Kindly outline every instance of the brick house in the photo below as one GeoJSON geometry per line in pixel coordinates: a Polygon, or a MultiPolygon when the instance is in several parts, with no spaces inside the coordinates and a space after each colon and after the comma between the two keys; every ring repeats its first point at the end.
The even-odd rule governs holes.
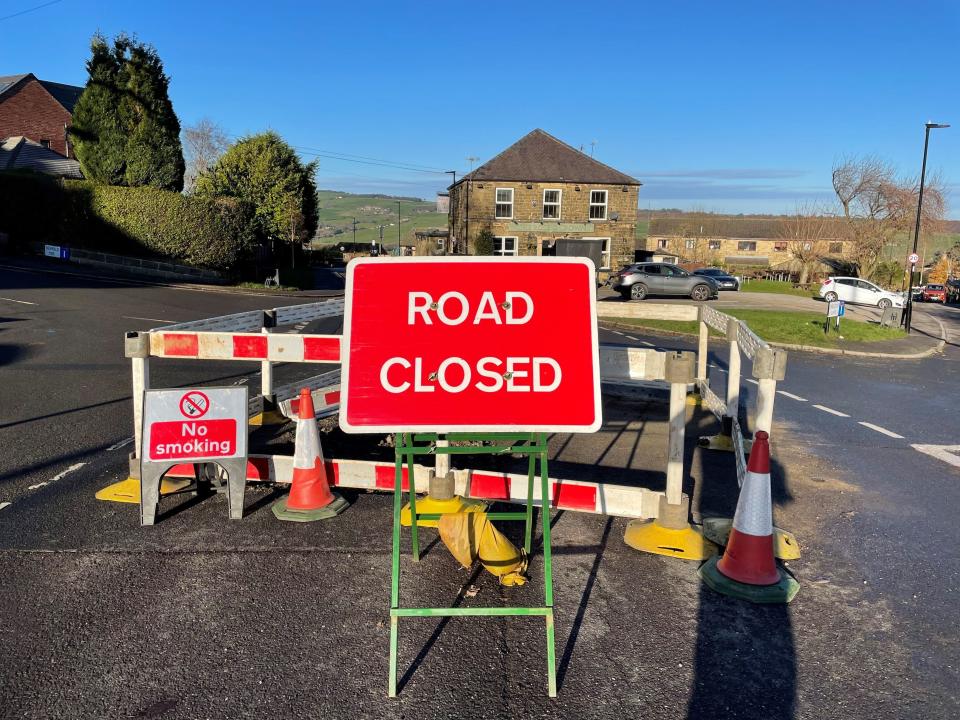
{"type": "Polygon", "coordinates": [[[602,247],[603,270],[616,269],[633,261],[640,181],[599,162],[539,129],[536,129],[450,187],[449,223],[457,250],[471,251],[480,232],[490,230],[494,237],[494,254],[501,256],[551,255],[554,240],[565,238],[594,240],[602,247]]]}
{"type": "Polygon", "coordinates": [[[0,141],[11,137],[22,136],[67,158],[74,157],[67,134],[67,128],[71,125],[73,108],[84,88],[75,86],[39,80],[31,73],[19,75],[0,76],[0,141]]]}

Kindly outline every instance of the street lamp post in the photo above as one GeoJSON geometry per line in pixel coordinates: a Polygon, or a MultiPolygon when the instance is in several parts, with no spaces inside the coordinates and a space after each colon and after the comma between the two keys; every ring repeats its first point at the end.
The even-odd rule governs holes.
{"type": "MultiPolygon", "coordinates": [[[[925,175],[925,169],[927,158],[930,130],[951,127],[947,124],[940,124],[929,122],[925,123],[925,138],[918,201],[918,207],[915,228],[912,255],[916,255],[921,227],[922,209],[925,175]]],[[[912,299],[913,295],[912,291],[914,282],[915,262],[911,262],[910,273],[904,317],[904,329],[909,334],[911,330],[913,303],[912,299]]]]}
{"type": "Polygon", "coordinates": [[[455,169],[450,171],[446,171],[446,174],[452,174],[452,184],[450,188],[450,193],[449,198],[451,202],[451,209],[452,217],[449,235],[451,242],[451,250],[455,252],[455,235],[454,235],[456,228],[456,205],[453,201],[453,195],[454,187],[456,184],[456,173],[455,169]]]}

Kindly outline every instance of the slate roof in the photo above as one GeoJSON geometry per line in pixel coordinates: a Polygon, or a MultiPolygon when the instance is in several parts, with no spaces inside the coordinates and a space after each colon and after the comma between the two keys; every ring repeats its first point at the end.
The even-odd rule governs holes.
{"type": "Polygon", "coordinates": [[[23,79],[32,77],[38,81],[54,98],[59,104],[72,114],[74,107],[84,88],[76,86],[37,79],[32,73],[14,75],[0,76],[0,97],[23,79]]]}
{"type": "Polygon", "coordinates": [[[588,184],[641,185],[638,180],[592,158],[540,129],[535,129],[502,152],[461,179],[457,184],[467,180],[479,181],[576,182],[588,184]]]}
{"type": "Polygon", "coordinates": [[[0,142],[0,170],[30,170],[58,177],[73,179],[83,179],[79,162],[73,159],[68,159],[38,143],[21,136],[14,136],[0,142]]]}

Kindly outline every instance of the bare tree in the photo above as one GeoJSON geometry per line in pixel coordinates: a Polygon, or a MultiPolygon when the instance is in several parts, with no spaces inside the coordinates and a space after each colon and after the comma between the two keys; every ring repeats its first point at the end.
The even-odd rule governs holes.
{"type": "MultiPolygon", "coordinates": [[[[845,158],[835,165],[832,172],[833,187],[842,209],[847,239],[853,242],[853,256],[862,276],[869,276],[882,258],[883,249],[899,233],[909,233],[915,220],[919,187],[917,179],[899,178],[891,165],[873,156],[845,158]]],[[[939,176],[935,175],[925,184],[921,232],[934,231],[942,222],[945,211],[943,184],[939,176]]]]}
{"type": "Polygon", "coordinates": [[[787,242],[789,251],[800,267],[799,284],[806,284],[809,280],[810,274],[828,252],[828,240],[837,235],[837,222],[818,207],[812,206],[799,206],[793,215],[784,217],[779,223],[778,237],[787,242]]]}
{"type": "Polygon", "coordinates": [[[187,162],[187,167],[185,175],[185,190],[189,192],[192,188],[197,177],[213,166],[230,145],[227,136],[221,127],[208,118],[203,118],[194,125],[187,127],[183,130],[183,137],[186,150],[187,162]]]}

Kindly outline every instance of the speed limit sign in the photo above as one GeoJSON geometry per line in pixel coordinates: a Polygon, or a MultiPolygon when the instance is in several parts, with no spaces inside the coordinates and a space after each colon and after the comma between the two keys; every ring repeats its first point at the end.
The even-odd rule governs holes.
{"type": "Polygon", "coordinates": [[[914,265],[918,263],[919,259],[919,255],[915,253],[911,253],[908,257],[909,262],[914,265]]]}

